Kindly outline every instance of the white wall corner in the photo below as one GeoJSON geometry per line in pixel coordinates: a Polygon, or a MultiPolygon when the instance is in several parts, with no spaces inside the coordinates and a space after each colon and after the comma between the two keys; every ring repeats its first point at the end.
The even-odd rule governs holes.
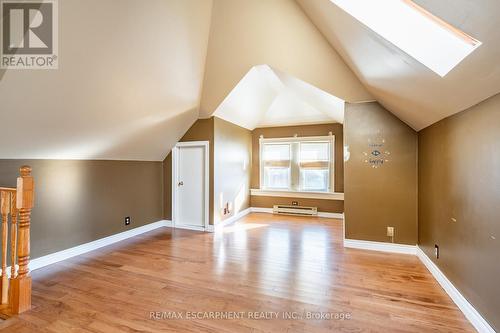
{"type": "Polygon", "coordinates": [[[417,246],[416,249],[416,253],[418,257],[438,282],[441,286],[463,313],[465,316],[479,333],[495,333],[495,331],[474,307],[467,300],[438,267],[424,252],[424,251],[417,246]]]}

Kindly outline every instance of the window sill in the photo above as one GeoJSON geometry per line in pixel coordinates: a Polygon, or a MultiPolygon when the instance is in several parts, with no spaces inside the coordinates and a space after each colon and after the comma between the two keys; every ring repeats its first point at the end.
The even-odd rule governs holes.
{"type": "Polygon", "coordinates": [[[251,189],[251,195],[254,196],[284,197],[295,198],[321,199],[326,200],[344,200],[344,193],[322,192],[310,192],[300,191],[278,190],[271,190],[251,189]]]}

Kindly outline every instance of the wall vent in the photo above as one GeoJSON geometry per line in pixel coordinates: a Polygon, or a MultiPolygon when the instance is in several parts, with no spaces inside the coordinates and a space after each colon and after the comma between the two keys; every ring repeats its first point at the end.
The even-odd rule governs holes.
{"type": "Polygon", "coordinates": [[[273,208],[273,213],[276,214],[290,215],[307,216],[316,216],[317,214],[317,207],[292,206],[288,205],[274,205],[273,208]]]}

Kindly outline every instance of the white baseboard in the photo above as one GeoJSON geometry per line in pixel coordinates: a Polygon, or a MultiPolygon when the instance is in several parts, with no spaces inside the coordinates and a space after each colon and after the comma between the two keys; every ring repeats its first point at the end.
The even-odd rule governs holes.
{"type": "MultiPolygon", "coordinates": [[[[322,212],[318,212],[317,217],[327,218],[340,219],[344,219],[344,214],[342,213],[336,213],[322,212]]],[[[272,214],[273,212],[273,208],[256,207],[252,207],[250,208],[252,213],[268,213],[272,214]]]]}
{"type": "Polygon", "coordinates": [[[219,231],[223,229],[224,227],[234,223],[240,219],[247,215],[251,212],[251,208],[247,208],[226,219],[221,221],[214,226],[211,226],[212,231],[219,231]]]}
{"type": "Polygon", "coordinates": [[[273,212],[273,208],[256,207],[251,207],[251,212],[254,213],[268,213],[272,214],[273,212]]]}
{"type": "Polygon", "coordinates": [[[339,219],[344,219],[344,214],[342,213],[336,213],[322,212],[318,212],[318,217],[326,218],[339,219]]]}
{"type": "MultiPolygon", "coordinates": [[[[382,251],[395,253],[417,255],[441,286],[463,313],[479,333],[495,333],[495,331],[481,315],[454,286],[434,263],[418,246],[358,240],[348,239],[344,239],[344,247],[368,250],[382,251]]],[[[38,258],[31,260],[29,266],[30,270],[34,270],[83,254],[156,229],[163,227],[171,227],[173,222],[166,220],[162,220],[97,240],[38,258]]],[[[272,208],[251,207],[244,210],[220,223],[214,228],[210,226],[212,230],[220,228],[233,223],[251,212],[268,213],[273,213],[272,208]]],[[[10,268],[7,268],[7,272],[10,272],[10,268]]]]}
{"type": "Polygon", "coordinates": [[[416,255],[422,262],[466,317],[479,333],[495,333],[494,330],[480,314],[454,286],[435,264],[418,246],[378,242],[360,240],[344,239],[344,247],[351,248],[388,252],[394,253],[416,255]]]}
{"type": "Polygon", "coordinates": [[[495,331],[480,314],[467,300],[460,292],[429,257],[417,246],[416,253],[418,257],[431,273],[445,291],[459,308],[470,322],[476,329],[480,333],[495,333],[495,331]]]}
{"type": "Polygon", "coordinates": [[[197,231],[210,231],[210,224],[206,229],[205,226],[186,225],[176,225],[172,223],[171,224],[167,226],[170,227],[177,229],[183,229],[197,231]]]}
{"type": "Polygon", "coordinates": [[[368,250],[387,252],[394,253],[405,254],[416,255],[416,245],[408,245],[404,244],[388,243],[362,240],[344,239],[344,247],[368,250]]]}
{"type": "MultiPolygon", "coordinates": [[[[237,221],[250,213],[264,213],[273,214],[273,208],[255,207],[250,207],[218,223],[214,226],[210,225],[206,231],[211,232],[222,230],[224,227],[229,225],[237,221]]],[[[338,219],[344,219],[344,213],[338,213],[318,212],[318,217],[338,219]]]]}
{"type": "Polygon", "coordinates": [[[61,261],[107,246],[132,237],[154,230],[161,227],[166,227],[171,225],[171,221],[162,220],[126,231],[77,246],[37,258],[30,261],[29,266],[30,270],[35,270],[61,261]]]}
{"type": "MultiPolygon", "coordinates": [[[[232,216],[222,221],[221,221],[214,226],[215,225],[209,225],[207,228],[194,226],[184,225],[178,225],[174,227],[180,229],[185,229],[199,231],[213,232],[222,230],[225,226],[229,225],[235,222],[251,212],[251,208],[246,208],[248,209],[243,210],[232,216]]],[[[169,226],[173,227],[173,224],[172,226],[171,222],[169,226]]]]}

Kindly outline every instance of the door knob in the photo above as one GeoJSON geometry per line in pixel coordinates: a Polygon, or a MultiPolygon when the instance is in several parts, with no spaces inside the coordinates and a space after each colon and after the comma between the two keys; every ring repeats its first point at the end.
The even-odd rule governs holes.
{"type": "Polygon", "coordinates": [[[180,181],[178,184],[178,186],[183,186],[184,185],[183,181],[180,181]]]}

